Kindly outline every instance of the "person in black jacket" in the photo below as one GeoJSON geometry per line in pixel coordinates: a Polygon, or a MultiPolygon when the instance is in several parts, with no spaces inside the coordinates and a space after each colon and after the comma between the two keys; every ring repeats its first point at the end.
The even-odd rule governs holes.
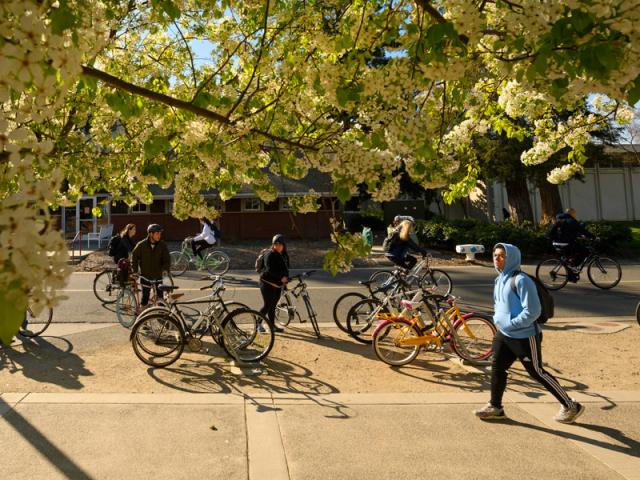
{"type": "Polygon", "coordinates": [[[417,252],[424,256],[427,252],[415,243],[410,237],[411,231],[414,223],[409,220],[403,220],[400,224],[397,230],[397,238],[394,240],[385,256],[395,264],[406,269],[410,269],[414,267],[417,262],[416,258],[408,254],[410,250],[417,252]]]}
{"type": "Polygon", "coordinates": [[[274,331],[282,333],[283,329],[275,326],[275,311],[282,292],[282,287],[289,282],[289,259],[286,250],[285,237],[280,234],[276,234],[272,240],[272,247],[264,256],[264,269],[260,276],[260,288],[264,304],[260,312],[267,317],[274,331]]]}
{"type": "Polygon", "coordinates": [[[128,258],[135,246],[133,238],[136,234],[136,224],[129,223],[120,231],[115,248],[114,257],[114,263],[117,265],[120,259],[124,258],[128,258]]]}
{"type": "MultiPolygon", "coordinates": [[[[595,238],[593,234],[587,230],[585,226],[576,219],[576,211],[571,208],[567,208],[564,212],[557,215],[554,222],[549,229],[548,235],[555,247],[561,249],[564,254],[567,258],[570,266],[575,268],[579,266],[586,257],[588,253],[587,249],[578,240],[582,238],[587,238],[591,239],[595,238]]],[[[569,281],[577,281],[577,276],[575,272],[570,272],[569,281]]]]}

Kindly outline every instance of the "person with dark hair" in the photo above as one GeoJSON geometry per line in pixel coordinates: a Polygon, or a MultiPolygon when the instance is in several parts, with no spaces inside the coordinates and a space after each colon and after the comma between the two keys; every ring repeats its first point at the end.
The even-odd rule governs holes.
{"type": "Polygon", "coordinates": [[[411,235],[413,227],[413,221],[405,219],[401,221],[397,228],[397,232],[385,256],[395,264],[401,267],[409,270],[414,267],[417,262],[416,258],[408,254],[409,250],[417,252],[424,256],[428,252],[419,246],[411,239],[411,235]]]}
{"type": "Polygon", "coordinates": [[[205,217],[201,217],[199,221],[203,228],[201,233],[192,238],[191,245],[194,254],[201,258],[203,257],[201,252],[214,245],[217,240],[214,233],[213,223],[205,217]]]}
{"type": "Polygon", "coordinates": [[[129,223],[121,230],[117,239],[117,243],[114,248],[114,263],[117,265],[120,259],[124,258],[128,258],[130,254],[133,250],[135,245],[133,238],[136,234],[136,225],[132,223],[129,223]]]}
{"type": "MultiPolygon", "coordinates": [[[[161,280],[164,272],[170,272],[171,261],[169,251],[167,245],[161,238],[163,230],[161,226],[157,224],[150,224],[147,228],[147,238],[139,242],[132,251],[132,271],[136,272],[150,280],[161,280]]],[[[143,309],[147,307],[150,295],[150,284],[141,278],[142,294],[141,303],[140,307],[143,309]]]]}
{"type": "Polygon", "coordinates": [[[572,267],[569,272],[569,280],[575,283],[578,279],[576,269],[588,255],[588,251],[579,239],[587,238],[592,239],[596,237],[590,232],[586,228],[583,224],[576,219],[576,211],[572,208],[567,208],[565,211],[557,215],[548,232],[548,236],[551,240],[554,247],[566,256],[570,267],[572,267]]]}
{"type": "Polygon", "coordinates": [[[474,411],[475,415],[482,420],[500,420],[506,418],[502,403],[503,395],[507,385],[508,371],[517,359],[532,378],[538,382],[558,400],[561,405],[560,411],[553,419],[561,423],[573,423],[584,411],[585,407],[569,397],[556,378],[545,369],[542,362],[542,332],[536,321],[542,313],[542,308],[536,285],[530,277],[521,273],[521,252],[516,246],[505,243],[497,243],[493,250],[494,266],[498,273],[495,281],[493,297],[494,301],[494,312],[493,320],[498,330],[492,343],[493,353],[491,372],[491,395],[489,403],[484,407],[474,411]]]}
{"type": "Polygon", "coordinates": [[[289,279],[289,259],[286,249],[285,237],[280,234],[276,234],[272,240],[272,245],[270,250],[264,254],[264,268],[260,275],[260,288],[263,301],[263,307],[259,312],[266,316],[271,326],[275,332],[284,332],[282,328],[275,326],[275,311],[282,292],[282,287],[288,283],[289,279]]]}

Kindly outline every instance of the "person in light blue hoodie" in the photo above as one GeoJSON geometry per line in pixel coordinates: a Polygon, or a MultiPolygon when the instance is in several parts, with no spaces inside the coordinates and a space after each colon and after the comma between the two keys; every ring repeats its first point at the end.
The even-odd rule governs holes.
{"type": "Polygon", "coordinates": [[[494,265],[498,273],[494,287],[494,315],[493,320],[498,330],[494,338],[491,383],[491,401],[484,407],[473,412],[482,420],[494,420],[506,418],[502,403],[502,398],[506,388],[508,371],[516,359],[520,361],[531,377],[544,386],[561,404],[560,412],[553,418],[560,423],[573,423],[584,411],[584,406],[570,398],[555,378],[543,368],[541,349],[542,333],[536,321],[542,310],[536,287],[532,279],[520,272],[521,260],[520,250],[516,246],[506,243],[498,243],[493,250],[494,265]],[[515,289],[513,280],[515,276],[515,289]]]}

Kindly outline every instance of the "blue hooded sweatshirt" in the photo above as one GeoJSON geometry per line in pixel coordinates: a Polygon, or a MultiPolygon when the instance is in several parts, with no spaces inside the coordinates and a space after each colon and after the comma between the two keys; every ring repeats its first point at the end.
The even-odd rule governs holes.
{"type": "Polygon", "coordinates": [[[504,271],[498,271],[499,275],[495,280],[494,291],[494,323],[501,332],[508,337],[522,339],[536,335],[535,321],[541,313],[541,306],[534,282],[527,275],[517,274],[515,283],[516,291],[512,289],[512,277],[516,271],[520,270],[521,264],[521,252],[515,245],[500,243],[493,248],[500,247],[504,248],[506,254],[504,271]]]}

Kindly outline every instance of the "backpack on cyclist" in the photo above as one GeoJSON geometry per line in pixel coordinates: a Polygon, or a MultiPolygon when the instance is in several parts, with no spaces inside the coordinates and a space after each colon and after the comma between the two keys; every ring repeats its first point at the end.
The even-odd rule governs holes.
{"type": "Polygon", "coordinates": [[[113,257],[116,255],[117,251],[121,238],[119,234],[115,234],[109,241],[108,246],[108,256],[113,257]]]}
{"type": "Polygon", "coordinates": [[[257,273],[261,273],[265,271],[266,267],[265,262],[265,255],[271,250],[269,249],[264,249],[262,250],[261,250],[256,259],[255,264],[255,269],[257,273]]]}
{"type": "Polygon", "coordinates": [[[221,231],[217,226],[216,224],[212,222],[210,226],[211,229],[215,237],[216,241],[216,243],[218,243],[222,236],[222,232],[221,231]]]}
{"type": "Polygon", "coordinates": [[[516,288],[516,276],[522,273],[531,279],[535,285],[537,294],[541,305],[541,311],[540,316],[534,321],[540,325],[545,324],[548,320],[554,316],[554,299],[545,286],[535,277],[519,270],[516,270],[511,277],[511,287],[515,294],[518,295],[516,288]]]}
{"type": "Polygon", "coordinates": [[[123,285],[128,282],[130,272],[131,268],[131,264],[128,258],[121,258],[118,262],[116,269],[116,277],[119,283],[123,285]]]}
{"type": "Polygon", "coordinates": [[[392,247],[397,241],[399,238],[399,232],[396,228],[396,230],[391,231],[383,241],[382,247],[384,252],[388,253],[392,247]]]}

